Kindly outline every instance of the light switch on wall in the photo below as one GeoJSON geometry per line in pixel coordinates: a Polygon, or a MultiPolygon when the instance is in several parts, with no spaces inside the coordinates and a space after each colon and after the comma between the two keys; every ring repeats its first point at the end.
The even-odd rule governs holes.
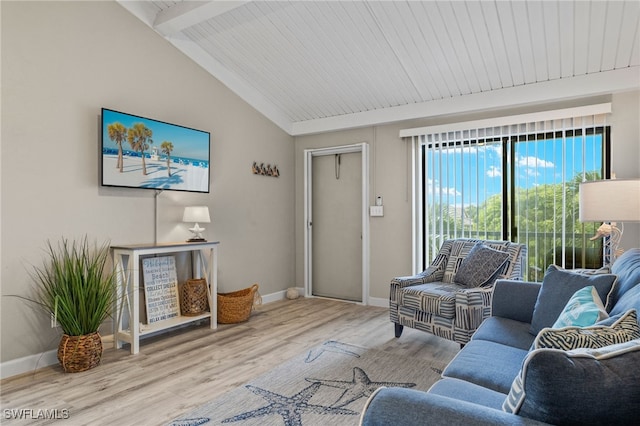
{"type": "Polygon", "coordinates": [[[370,206],[370,216],[375,217],[373,216],[377,216],[379,217],[384,216],[383,211],[383,206],[370,206]]]}

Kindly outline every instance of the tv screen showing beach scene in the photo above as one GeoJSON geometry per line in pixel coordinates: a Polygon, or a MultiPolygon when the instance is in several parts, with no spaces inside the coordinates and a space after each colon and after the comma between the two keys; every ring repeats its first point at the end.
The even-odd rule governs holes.
{"type": "Polygon", "coordinates": [[[103,186],[184,191],[208,193],[210,188],[210,133],[178,125],[102,108],[102,169],[101,173],[103,186]]]}

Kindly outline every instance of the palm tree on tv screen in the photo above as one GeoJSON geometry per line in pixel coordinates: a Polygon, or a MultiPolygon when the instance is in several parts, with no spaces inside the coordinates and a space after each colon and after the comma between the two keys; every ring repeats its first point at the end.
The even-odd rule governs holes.
{"type": "Polygon", "coordinates": [[[135,123],[128,131],[127,138],[133,150],[141,153],[142,161],[142,171],[143,175],[147,175],[145,159],[145,150],[154,142],[151,138],[153,132],[142,123],[135,123]]]}
{"type": "Polygon", "coordinates": [[[122,144],[127,138],[127,129],[122,123],[116,122],[108,125],[108,135],[111,140],[118,146],[118,153],[116,169],[117,167],[122,174],[123,170],[123,153],[122,144]]]}
{"type": "Polygon", "coordinates": [[[170,155],[174,147],[173,146],[172,142],[167,141],[163,141],[161,145],[161,151],[165,154],[167,155],[167,166],[168,176],[171,177],[171,176],[170,155]]]}

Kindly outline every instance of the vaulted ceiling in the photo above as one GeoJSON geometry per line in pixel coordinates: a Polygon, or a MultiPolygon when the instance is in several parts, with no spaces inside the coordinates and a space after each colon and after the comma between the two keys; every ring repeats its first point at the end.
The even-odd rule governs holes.
{"type": "Polygon", "coordinates": [[[119,3],[289,134],[297,135],[384,123],[401,120],[583,97],[640,88],[640,4],[637,0],[619,1],[521,1],[127,1],[119,3]]]}

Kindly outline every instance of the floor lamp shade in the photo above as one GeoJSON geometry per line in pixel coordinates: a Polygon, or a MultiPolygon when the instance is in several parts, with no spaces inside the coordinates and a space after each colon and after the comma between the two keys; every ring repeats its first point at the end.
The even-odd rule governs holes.
{"type": "Polygon", "coordinates": [[[640,221],[640,179],[627,180],[625,179],[616,179],[612,180],[605,180],[585,182],[580,184],[579,195],[579,218],[581,222],[636,222],[640,221]]]}

